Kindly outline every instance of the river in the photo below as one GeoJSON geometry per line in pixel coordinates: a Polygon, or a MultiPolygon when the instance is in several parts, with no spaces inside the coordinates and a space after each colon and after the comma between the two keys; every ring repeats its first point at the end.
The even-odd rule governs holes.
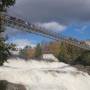
{"type": "Polygon", "coordinates": [[[67,64],[60,62],[53,62],[39,61],[33,60],[25,61],[21,59],[17,58],[18,59],[9,59],[7,64],[6,62],[3,67],[0,67],[0,80],[8,80],[10,82],[17,83],[25,85],[25,86],[27,89],[28,90],[90,90],[90,76],[86,73],[79,71],[75,68],[70,66],[67,64]]]}

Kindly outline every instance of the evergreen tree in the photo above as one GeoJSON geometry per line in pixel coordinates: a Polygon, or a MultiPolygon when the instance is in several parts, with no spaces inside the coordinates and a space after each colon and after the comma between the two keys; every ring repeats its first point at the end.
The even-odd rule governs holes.
{"type": "Polygon", "coordinates": [[[27,46],[25,47],[23,48],[25,49],[21,49],[19,53],[20,57],[26,59],[28,58],[28,56],[27,52],[30,47],[31,49],[31,46],[27,46]]]}
{"type": "Polygon", "coordinates": [[[64,42],[63,41],[60,45],[60,50],[58,55],[58,59],[63,62],[69,63],[70,64],[75,63],[76,59],[82,54],[83,50],[78,48],[79,47],[74,46],[64,42]]]}
{"type": "Polygon", "coordinates": [[[3,21],[5,18],[2,13],[5,12],[6,12],[7,8],[8,7],[12,5],[14,5],[15,1],[16,0],[0,0],[0,66],[2,66],[5,61],[7,61],[9,54],[10,56],[9,48],[10,50],[10,46],[9,45],[5,43],[5,37],[4,39],[2,34],[3,33],[5,29],[4,26],[4,21],[3,21]]]}
{"type": "Polygon", "coordinates": [[[42,48],[40,44],[37,44],[36,48],[35,49],[35,57],[37,58],[41,58],[42,54],[42,48]]]}
{"type": "Polygon", "coordinates": [[[61,42],[60,46],[60,50],[58,56],[57,56],[60,61],[63,62],[67,62],[67,50],[64,42],[61,42]]]}

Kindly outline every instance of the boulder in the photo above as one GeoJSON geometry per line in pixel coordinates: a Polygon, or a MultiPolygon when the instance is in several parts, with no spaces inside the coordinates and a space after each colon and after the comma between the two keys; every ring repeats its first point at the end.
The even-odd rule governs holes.
{"type": "Polygon", "coordinates": [[[0,80],[0,90],[26,90],[25,86],[24,85],[11,83],[5,80],[0,80]]]}

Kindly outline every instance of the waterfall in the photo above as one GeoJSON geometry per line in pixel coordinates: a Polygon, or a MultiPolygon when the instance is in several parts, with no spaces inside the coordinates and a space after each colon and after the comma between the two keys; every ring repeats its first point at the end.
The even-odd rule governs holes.
{"type": "Polygon", "coordinates": [[[4,66],[2,67],[0,67],[0,80],[8,80],[9,82],[22,84],[26,86],[27,90],[90,90],[90,76],[86,73],[79,71],[75,68],[70,66],[67,64],[60,62],[53,62],[39,61],[33,60],[25,61],[21,59],[17,58],[18,59],[10,59],[9,58],[8,63],[4,63],[4,66]]]}

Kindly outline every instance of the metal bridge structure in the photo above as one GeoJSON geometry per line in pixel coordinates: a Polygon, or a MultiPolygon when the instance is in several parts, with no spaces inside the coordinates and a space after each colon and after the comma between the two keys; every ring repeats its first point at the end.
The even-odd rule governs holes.
{"type": "Polygon", "coordinates": [[[50,38],[58,41],[63,41],[70,44],[74,46],[76,46],[80,48],[85,50],[89,50],[90,52],[90,46],[86,44],[83,42],[71,37],[68,37],[58,33],[59,32],[55,32],[47,29],[35,24],[33,24],[29,22],[22,19],[11,16],[7,14],[5,14],[1,15],[5,18],[2,18],[5,20],[3,20],[5,25],[9,27],[24,31],[35,34],[50,38]]]}

